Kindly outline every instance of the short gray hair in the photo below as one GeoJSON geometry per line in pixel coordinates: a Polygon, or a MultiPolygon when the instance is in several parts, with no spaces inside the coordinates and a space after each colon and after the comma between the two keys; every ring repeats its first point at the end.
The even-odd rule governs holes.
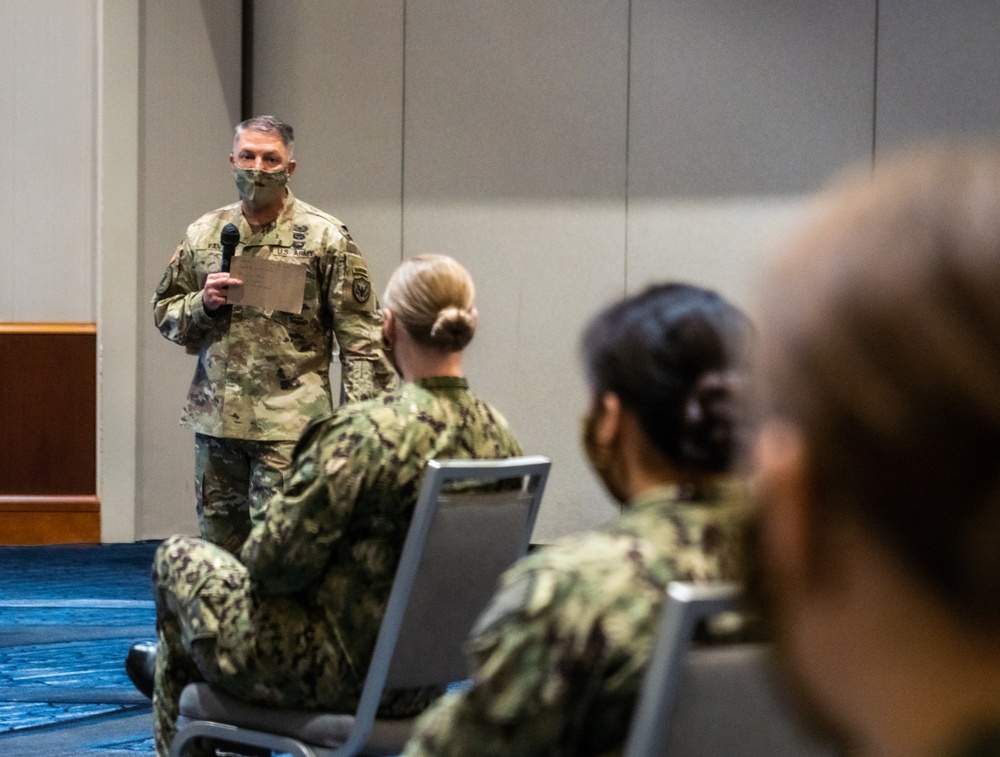
{"type": "Polygon", "coordinates": [[[262,115],[245,120],[236,126],[234,137],[234,149],[241,133],[246,130],[255,131],[263,133],[276,133],[280,138],[287,149],[292,153],[294,144],[294,131],[291,125],[283,122],[271,115],[262,115]]]}

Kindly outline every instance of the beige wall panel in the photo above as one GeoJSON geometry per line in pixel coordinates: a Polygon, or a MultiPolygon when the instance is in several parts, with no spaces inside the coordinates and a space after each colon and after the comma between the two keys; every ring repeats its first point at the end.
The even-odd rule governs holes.
{"type": "Polygon", "coordinates": [[[96,3],[77,0],[0,0],[0,144],[6,145],[5,180],[0,185],[0,228],[4,229],[5,244],[0,255],[0,321],[89,322],[97,320],[94,300],[95,178],[95,50],[96,3]]]}
{"type": "Polygon", "coordinates": [[[748,197],[726,201],[643,201],[630,203],[628,286],[630,293],[638,292],[650,284],[670,280],[683,281],[715,289],[744,309],[753,309],[760,276],[767,260],[801,217],[805,201],[798,199],[773,199],[748,197]]]}
{"type": "Polygon", "coordinates": [[[298,166],[291,185],[298,196],[344,221],[371,267],[377,293],[381,295],[389,275],[400,260],[400,190],[402,158],[403,0],[259,0],[255,1],[254,112],[272,114],[294,125],[298,166]]]}
{"type": "Polygon", "coordinates": [[[102,541],[129,542],[136,538],[137,486],[138,347],[139,193],[140,56],[139,52],[140,8],[133,0],[99,0],[97,102],[98,225],[96,279],[98,372],[98,487],[102,541]]]}
{"type": "Polygon", "coordinates": [[[871,156],[874,71],[875,0],[746,2],[742,0],[633,0],[629,160],[629,198],[786,195],[812,190],[842,164],[871,156]]]}
{"type": "Polygon", "coordinates": [[[755,280],[774,241],[796,216],[800,193],[811,191],[845,163],[871,158],[875,21],[874,0],[829,3],[790,1],[748,4],[737,0],[636,0],[633,5],[629,162],[628,288],[631,292],[658,280],[678,279],[718,289],[744,307],[753,302],[755,280]]]}
{"type": "Polygon", "coordinates": [[[163,339],[152,323],[150,299],[187,225],[205,212],[238,199],[228,163],[233,127],[239,120],[240,64],[240,0],[173,0],[168,3],[146,0],[142,7],[141,26],[140,215],[141,220],[139,282],[138,500],[137,538],[156,538],[179,532],[197,533],[193,484],[193,434],[177,424],[194,370],[194,361],[182,348],[163,339]]]}
{"type": "Polygon", "coordinates": [[[551,455],[555,465],[534,536],[540,542],[608,520],[615,511],[585,464],[579,445],[579,420],[588,402],[578,358],[578,341],[583,324],[599,306],[621,295],[624,287],[624,204],[627,67],[627,4],[614,1],[580,3],[575,0],[523,0],[493,4],[410,0],[406,6],[406,46],[404,174],[404,252],[407,257],[432,250],[452,255],[468,266],[477,282],[481,324],[466,363],[472,386],[507,415],[527,452],[551,455]]]}
{"type": "Polygon", "coordinates": [[[1000,58],[997,54],[997,45],[1000,40],[1000,5],[994,0],[954,0],[947,2],[924,0],[879,0],[879,57],[876,146],[879,153],[919,140],[976,135],[1000,137],[1000,58]]]}

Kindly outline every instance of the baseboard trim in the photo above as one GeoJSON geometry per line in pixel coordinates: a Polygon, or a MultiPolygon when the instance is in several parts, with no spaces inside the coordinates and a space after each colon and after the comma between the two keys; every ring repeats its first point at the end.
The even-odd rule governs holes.
{"type": "Polygon", "coordinates": [[[100,503],[99,498],[95,496],[79,495],[0,495],[0,512],[100,512],[100,503]]]}

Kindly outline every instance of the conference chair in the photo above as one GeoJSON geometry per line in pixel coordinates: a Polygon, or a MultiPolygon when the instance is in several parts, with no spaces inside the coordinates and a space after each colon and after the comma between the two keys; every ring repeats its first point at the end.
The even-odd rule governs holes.
{"type": "Polygon", "coordinates": [[[771,672],[768,645],[757,643],[710,644],[692,647],[692,638],[701,622],[720,614],[739,611],[740,587],[730,583],[700,584],[673,582],[668,585],[667,599],[653,655],[639,694],[624,757],[834,757],[837,751],[808,737],[800,729],[771,672]]]}
{"type": "Polygon", "coordinates": [[[349,755],[396,755],[402,750],[415,719],[391,720],[377,718],[377,706],[385,689],[447,685],[468,677],[463,643],[474,622],[491,597],[500,574],[526,551],[551,464],[545,457],[535,456],[501,460],[429,461],[425,473],[358,706],[353,714],[274,709],[246,703],[201,683],[185,686],[180,703],[179,729],[171,748],[172,757],[180,757],[190,739],[204,738],[301,757],[345,757],[349,755]]]}

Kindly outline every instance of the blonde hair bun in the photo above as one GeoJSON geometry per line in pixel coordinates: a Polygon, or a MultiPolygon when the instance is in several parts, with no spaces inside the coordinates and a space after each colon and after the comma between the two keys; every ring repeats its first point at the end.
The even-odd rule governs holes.
{"type": "Polygon", "coordinates": [[[468,310],[452,306],[441,310],[429,333],[430,338],[435,345],[447,351],[458,351],[465,348],[473,337],[478,319],[478,314],[475,308],[468,310]]]}
{"type": "Polygon", "coordinates": [[[382,302],[419,344],[448,353],[463,350],[474,336],[478,318],[474,300],[475,288],[470,274],[461,264],[447,256],[428,253],[403,262],[391,276],[382,302]]]}

